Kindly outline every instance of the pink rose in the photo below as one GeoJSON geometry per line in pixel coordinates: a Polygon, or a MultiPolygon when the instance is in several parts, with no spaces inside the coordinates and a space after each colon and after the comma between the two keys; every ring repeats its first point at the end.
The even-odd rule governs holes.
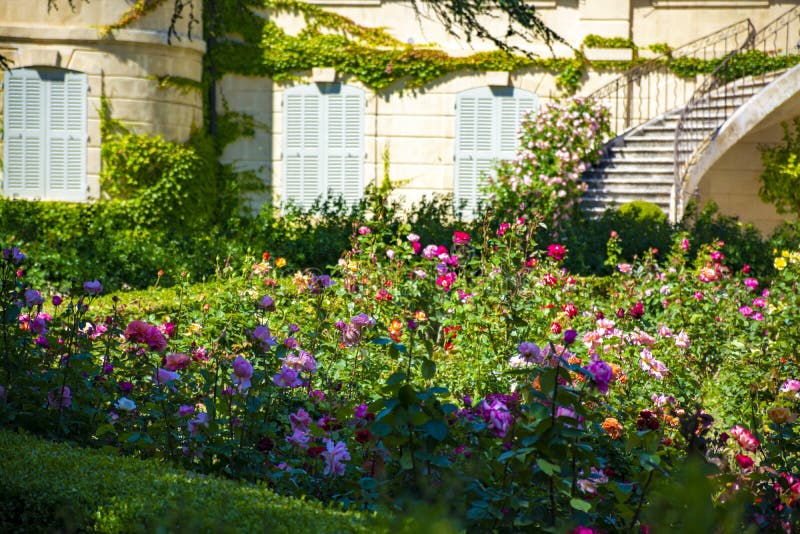
{"type": "Polygon", "coordinates": [[[159,368],[153,375],[153,382],[157,385],[163,385],[168,383],[179,379],[180,377],[178,373],[163,368],[159,368]]]}
{"type": "Polygon", "coordinates": [[[251,379],[254,370],[252,365],[245,359],[241,356],[237,356],[233,362],[233,372],[231,375],[231,379],[241,392],[245,391],[251,387],[251,379]]]}
{"type": "Polygon", "coordinates": [[[179,353],[169,353],[166,357],[165,367],[170,371],[176,371],[184,369],[189,366],[191,362],[191,358],[185,354],[179,353]]]}

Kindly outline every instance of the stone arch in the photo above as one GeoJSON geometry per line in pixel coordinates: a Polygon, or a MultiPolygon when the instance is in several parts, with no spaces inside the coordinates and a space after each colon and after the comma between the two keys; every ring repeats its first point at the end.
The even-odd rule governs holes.
{"type": "Polygon", "coordinates": [[[800,64],[786,72],[755,95],[726,121],[689,172],[681,190],[683,206],[693,194],[699,193],[701,197],[714,198],[724,192],[725,185],[718,184],[715,190],[709,189],[708,181],[725,179],[723,175],[731,177],[727,185],[731,190],[738,189],[740,193],[747,192],[731,203],[726,211],[748,222],[754,222],[761,230],[768,230],[783,218],[764,205],[759,206],[757,191],[760,163],[757,145],[779,140],[780,122],[785,122],[800,114],[800,64]],[[747,212],[757,208],[757,215],[747,212]],[[742,151],[737,160],[737,151],[742,151]]]}

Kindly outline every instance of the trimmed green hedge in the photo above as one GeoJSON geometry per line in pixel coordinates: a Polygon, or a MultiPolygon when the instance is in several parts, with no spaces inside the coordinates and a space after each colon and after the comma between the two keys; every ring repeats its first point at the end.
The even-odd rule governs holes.
{"type": "Polygon", "coordinates": [[[96,450],[77,448],[64,443],[48,442],[29,435],[0,429],[0,533],[68,531],[106,532],[267,532],[274,533],[373,532],[377,529],[364,515],[331,510],[318,503],[278,496],[264,487],[190,473],[150,461],[115,456],[96,450]]]}

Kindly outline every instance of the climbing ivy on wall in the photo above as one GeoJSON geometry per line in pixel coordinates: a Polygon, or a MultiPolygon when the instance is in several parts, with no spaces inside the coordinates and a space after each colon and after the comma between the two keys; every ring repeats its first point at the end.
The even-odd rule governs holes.
{"type": "MultiPolygon", "coordinates": [[[[363,26],[344,16],[300,0],[239,0],[235,2],[206,0],[206,34],[215,40],[206,57],[206,63],[214,66],[215,77],[219,78],[226,73],[268,77],[278,81],[293,80],[301,73],[316,67],[334,67],[339,73],[351,76],[375,91],[386,91],[421,88],[451,73],[462,71],[515,71],[528,68],[541,70],[555,75],[558,86],[567,94],[576,93],[589,66],[597,70],[624,70],[646,60],[588,62],[578,50],[573,58],[531,57],[500,50],[480,52],[465,56],[452,56],[432,45],[411,45],[394,38],[383,29],[363,26]],[[304,18],[305,28],[296,35],[289,35],[270,17],[282,13],[289,13],[304,18]],[[263,10],[264,17],[255,10],[263,10]]],[[[740,75],[755,74],[795,64],[799,56],[771,56],[762,52],[753,51],[743,55],[734,71],[740,75]]],[[[690,77],[711,72],[720,63],[718,59],[674,58],[667,55],[660,60],[679,77],[690,77]]],[[[126,25],[167,0],[139,0],[121,20],[104,29],[109,32],[126,25]]],[[[637,48],[630,38],[590,36],[583,41],[583,46],[624,47],[637,48]]]]}
{"type": "Polygon", "coordinates": [[[264,185],[249,173],[235,173],[230,165],[220,164],[219,158],[225,146],[236,138],[252,136],[256,127],[251,117],[231,112],[220,116],[221,135],[213,138],[201,131],[194,131],[188,141],[183,143],[167,141],[162,136],[136,133],[111,116],[111,106],[105,97],[101,95],[101,151],[102,167],[100,182],[102,191],[121,205],[128,217],[136,226],[144,228],[166,228],[181,232],[190,232],[194,229],[210,227],[241,211],[241,196],[244,192],[262,189],[264,185]]]}
{"type": "MultiPolygon", "coordinates": [[[[338,72],[352,76],[368,87],[378,91],[390,89],[417,88],[424,86],[450,73],[469,70],[478,71],[512,71],[524,68],[540,68],[558,75],[566,68],[581,63],[572,58],[533,58],[500,50],[476,53],[466,56],[452,56],[430,45],[410,45],[394,38],[381,28],[369,28],[358,24],[346,17],[298,0],[273,0],[264,2],[270,13],[288,12],[303,17],[307,26],[297,35],[289,35],[273,20],[263,18],[248,10],[228,8],[221,12],[225,28],[234,28],[240,39],[219,41],[209,53],[210,59],[221,71],[245,75],[270,77],[279,81],[294,79],[299,71],[307,71],[314,67],[335,67],[338,72]]],[[[574,92],[578,86],[569,75],[560,80],[566,92],[574,92]]]]}

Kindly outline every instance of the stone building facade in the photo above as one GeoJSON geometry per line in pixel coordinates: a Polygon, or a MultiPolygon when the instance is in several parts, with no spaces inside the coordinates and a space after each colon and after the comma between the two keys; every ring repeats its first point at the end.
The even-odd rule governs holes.
{"type": "MultiPolygon", "coordinates": [[[[379,181],[384,175],[384,158],[388,153],[390,177],[400,183],[397,193],[412,203],[425,195],[454,192],[457,200],[476,201],[478,177],[490,160],[513,153],[513,136],[523,112],[562,95],[554,73],[531,69],[510,73],[463,72],[449,75],[418,90],[375,92],[340,73],[322,69],[300,73],[294,82],[276,82],[266,78],[226,75],[219,83],[219,108],[251,115],[260,126],[253,137],[240,139],[226,148],[224,159],[242,171],[254,171],[268,187],[268,193],[257,202],[293,201],[306,206],[312,198],[329,190],[357,199],[366,184],[379,181]]],[[[14,60],[12,73],[31,69],[48,91],[52,72],[73,74],[87,89],[85,108],[86,130],[83,194],[65,195],[65,199],[88,200],[101,196],[97,178],[100,168],[99,97],[108,97],[115,118],[142,131],[160,134],[172,140],[185,140],[193,128],[202,125],[202,94],[161,87],[155,77],[168,75],[200,80],[205,46],[200,28],[194,29],[192,38],[166,44],[170,2],[108,38],[99,36],[97,27],[116,21],[131,4],[124,0],[94,0],[72,12],[66,7],[48,14],[45,1],[6,0],[0,4],[0,52],[14,60]]],[[[532,2],[544,22],[577,48],[587,34],[628,38],[641,48],[660,42],[676,47],[748,17],[758,28],[793,6],[795,2],[766,0],[544,0],[532,2]]],[[[392,36],[406,43],[432,43],[453,56],[491,49],[491,43],[456,38],[424,10],[418,15],[406,0],[307,0],[344,15],[365,26],[385,27],[392,36]]],[[[589,69],[577,93],[585,96],[619,76],[620,72],[589,69]]],[[[631,59],[633,51],[628,49],[586,50],[590,60],[631,59]]],[[[551,51],[539,44],[516,43],[544,56],[573,57],[571,48],[558,44],[551,51]]],[[[299,31],[304,23],[299,16],[267,13],[290,33],[299,31]]],[[[12,173],[7,148],[4,152],[4,193],[17,194],[8,185],[12,173]]],[[[18,196],[60,198],[43,187],[41,196],[22,189],[18,196]]],[[[9,111],[3,108],[6,141],[9,135],[9,111]]],[[[487,18],[501,34],[505,20],[487,18]]],[[[46,140],[40,145],[46,153],[50,146],[46,140]]]]}
{"type": "Polygon", "coordinates": [[[10,71],[0,72],[3,81],[0,114],[3,118],[3,182],[5,194],[27,198],[86,201],[100,197],[99,176],[101,163],[100,104],[101,94],[107,97],[114,117],[137,131],[159,134],[170,140],[186,140],[193,128],[203,127],[202,95],[161,86],[157,77],[169,75],[200,81],[205,46],[200,25],[193,29],[192,41],[187,38],[185,25],[179,29],[184,37],[168,46],[166,30],[169,25],[170,13],[167,5],[107,37],[101,37],[99,29],[120,19],[131,4],[124,1],[78,2],[74,11],[63,1],[57,3],[58,9],[48,12],[46,0],[4,0],[0,5],[0,53],[12,62],[10,71]]]}

